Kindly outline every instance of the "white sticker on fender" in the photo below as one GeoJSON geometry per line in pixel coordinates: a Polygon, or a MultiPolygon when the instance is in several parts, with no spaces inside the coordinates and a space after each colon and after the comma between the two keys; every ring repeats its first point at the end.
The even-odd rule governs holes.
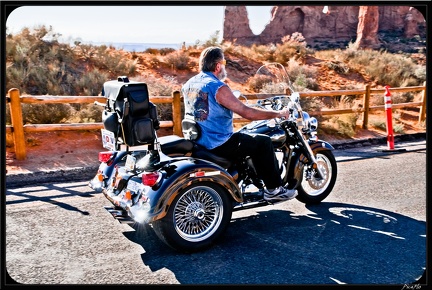
{"type": "Polygon", "coordinates": [[[141,183],[136,182],[132,180],[129,180],[127,185],[127,189],[131,190],[132,192],[137,193],[139,190],[141,186],[141,183]]]}
{"type": "Polygon", "coordinates": [[[135,169],[136,158],[135,157],[131,155],[127,155],[125,166],[125,168],[129,171],[131,171],[135,169]]]}
{"type": "Polygon", "coordinates": [[[220,171],[204,172],[206,171],[197,171],[199,172],[192,173],[191,172],[190,177],[196,177],[209,176],[220,175],[220,171]]]}

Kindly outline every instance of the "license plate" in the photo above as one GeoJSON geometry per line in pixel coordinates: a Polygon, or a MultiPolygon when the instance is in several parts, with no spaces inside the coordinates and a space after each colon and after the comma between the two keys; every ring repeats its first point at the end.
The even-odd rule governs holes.
{"type": "Polygon", "coordinates": [[[115,151],[115,138],[114,133],[105,129],[101,129],[101,131],[103,147],[110,150],[115,151]]]}
{"type": "Polygon", "coordinates": [[[126,169],[130,171],[134,170],[135,168],[136,158],[131,155],[127,155],[125,166],[126,169]]]}
{"type": "Polygon", "coordinates": [[[137,193],[141,186],[141,184],[132,180],[129,180],[127,186],[128,189],[135,193],[137,193]]]}

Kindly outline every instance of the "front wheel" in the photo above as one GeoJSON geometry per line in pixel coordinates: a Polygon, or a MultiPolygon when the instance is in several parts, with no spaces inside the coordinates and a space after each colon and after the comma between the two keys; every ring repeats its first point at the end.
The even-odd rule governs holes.
{"type": "Polygon", "coordinates": [[[183,252],[194,252],[205,249],[215,242],[226,229],[231,219],[232,211],[232,202],[226,190],[220,186],[211,182],[201,182],[190,185],[178,194],[170,206],[166,216],[159,220],[154,221],[152,225],[158,237],[173,249],[183,252]]]}
{"type": "Polygon", "coordinates": [[[323,178],[317,178],[315,172],[312,170],[308,170],[305,166],[303,169],[302,180],[299,186],[297,187],[298,193],[297,199],[302,202],[306,204],[318,204],[328,196],[332,190],[335,184],[337,176],[337,163],[332,151],[319,151],[316,155],[317,164],[323,175],[323,178]]]}

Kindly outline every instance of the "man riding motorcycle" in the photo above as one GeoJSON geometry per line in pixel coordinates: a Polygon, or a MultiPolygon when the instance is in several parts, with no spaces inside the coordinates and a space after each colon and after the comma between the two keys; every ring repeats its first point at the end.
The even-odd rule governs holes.
{"type": "Polygon", "coordinates": [[[265,185],[264,194],[264,199],[269,202],[294,199],[297,195],[297,190],[284,188],[278,169],[278,164],[271,139],[267,135],[261,134],[252,135],[233,131],[233,112],[248,120],[260,120],[276,118],[288,118],[290,114],[288,109],[277,111],[248,107],[236,97],[228,86],[223,82],[227,76],[225,68],[226,62],[222,49],[218,47],[208,47],[202,51],[199,61],[199,73],[187,81],[182,88],[185,107],[185,118],[193,118],[201,129],[201,137],[195,142],[206,148],[216,155],[231,159],[241,156],[250,156],[254,164],[258,174],[262,179],[265,185]]]}

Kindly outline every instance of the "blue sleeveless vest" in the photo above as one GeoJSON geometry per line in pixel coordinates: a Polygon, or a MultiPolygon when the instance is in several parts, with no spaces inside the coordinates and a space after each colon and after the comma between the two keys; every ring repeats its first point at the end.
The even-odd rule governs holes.
{"type": "Polygon", "coordinates": [[[210,72],[201,72],[185,83],[182,88],[182,94],[184,99],[185,109],[185,116],[193,116],[195,121],[198,123],[201,129],[201,136],[196,142],[208,149],[212,149],[221,145],[229,139],[233,133],[233,112],[230,110],[217,103],[215,96],[218,89],[227,85],[220,80],[210,72]]]}

